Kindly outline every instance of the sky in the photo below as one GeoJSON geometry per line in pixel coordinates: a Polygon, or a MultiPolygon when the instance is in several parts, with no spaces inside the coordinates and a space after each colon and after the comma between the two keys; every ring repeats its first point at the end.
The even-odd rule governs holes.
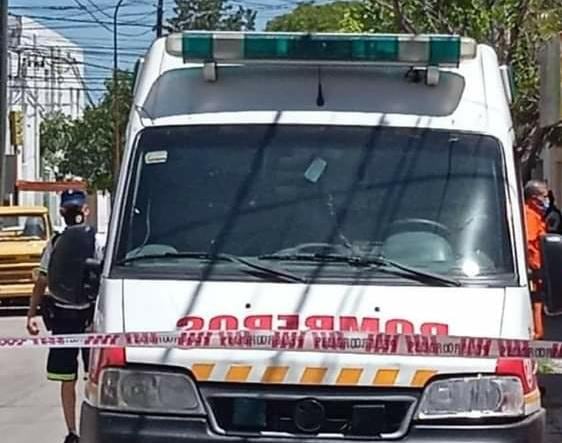
{"type": "MultiPolygon", "coordinates": [[[[25,15],[55,30],[84,48],[86,59],[86,79],[93,96],[100,97],[104,79],[110,75],[113,64],[113,13],[117,0],[9,0],[9,13],[17,15],[25,15]]],[[[143,55],[155,36],[154,27],[156,20],[156,0],[125,0],[119,12],[118,45],[120,49],[119,67],[132,69],[137,58],[143,55]]],[[[298,0],[232,0],[232,5],[240,4],[258,10],[258,29],[262,29],[268,21],[277,15],[289,11],[298,4],[298,0]]],[[[164,0],[165,14],[168,18],[173,11],[174,0],[164,0]]]]}

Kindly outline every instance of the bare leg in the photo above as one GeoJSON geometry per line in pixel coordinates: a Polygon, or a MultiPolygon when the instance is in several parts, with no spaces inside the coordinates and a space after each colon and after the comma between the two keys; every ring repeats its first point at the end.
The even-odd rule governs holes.
{"type": "Polygon", "coordinates": [[[543,314],[543,303],[539,302],[533,302],[533,308],[534,324],[535,332],[534,339],[539,340],[543,339],[544,335],[543,314]]]}
{"type": "Polygon", "coordinates": [[[67,427],[69,432],[76,433],[76,414],[75,410],[76,406],[76,381],[63,381],[61,384],[61,397],[64,416],[67,427]]]}

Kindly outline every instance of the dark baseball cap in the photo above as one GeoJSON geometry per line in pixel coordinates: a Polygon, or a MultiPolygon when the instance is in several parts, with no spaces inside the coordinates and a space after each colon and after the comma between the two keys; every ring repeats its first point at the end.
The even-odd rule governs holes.
{"type": "Polygon", "coordinates": [[[70,189],[71,190],[66,190],[62,193],[61,198],[61,207],[76,206],[81,206],[85,205],[86,201],[86,195],[83,191],[70,189]]]}

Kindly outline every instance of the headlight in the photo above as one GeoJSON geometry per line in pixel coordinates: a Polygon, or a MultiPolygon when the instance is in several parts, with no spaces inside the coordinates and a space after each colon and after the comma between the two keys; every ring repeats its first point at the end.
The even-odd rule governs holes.
{"type": "Polygon", "coordinates": [[[195,384],[187,375],[174,373],[125,369],[110,368],[102,372],[98,398],[100,408],[127,411],[185,414],[204,414],[203,408],[195,384]]]}
{"type": "Polygon", "coordinates": [[[416,419],[424,420],[452,418],[469,419],[509,417],[516,417],[524,415],[524,396],[523,389],[520,379],[516,377],[481,376],[483,377],[456,378],[434,381],[426,388],[418,409],[416,419]]]}

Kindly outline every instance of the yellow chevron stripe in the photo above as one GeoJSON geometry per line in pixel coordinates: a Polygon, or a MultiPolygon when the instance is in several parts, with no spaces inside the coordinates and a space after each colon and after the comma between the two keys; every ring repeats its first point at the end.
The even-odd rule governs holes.
{"type": "Polygon", "coordinates": [[[359,381],[364,370],[360,368],[347,368],[341,370],[337,379],[336,384],[341,385],[356,385],[359,381]]]}
{"type": "Polygon", "coordinates": [[[414,375],[410,384],[411,384],[412,387],[424,387],[430,378],[434,376],[437,372],[438,371],[432,370],[418,370],[414,375]]]}
{"type": "Polygon", "coordinates": [[[283,383],[286,377],[290,367],[282,367],[270,366],[266,368],[262,377],[262,382],[267,383],[283,383]]]}
{"type": "Polygon", "coordinates": [[[245,382],[248,378],[252,369],[252,366],[241,366],[231,365],[225,377],[225,381],[234,382],[245,382]]]}
{"type": "Polygon", "coordinates": [[[372,383],[373,385],[380,386],[390,386],[394,385],[399,374],[399,370],[395,369],[382,369],[378,370],[372,383]]]}
{"type": "Polygon", "coordinates": [[[209,379],[213,370],[214,370],[215,366],[215,364],[194,364],[192,367],[192,371],[196,380],[201,381],[205,381],[209,379]]]}
{"type": "MultiPolygon", "coordinates": [[[[321,385],[328,382],[333,383],[332,379],[327,381],[328,367],[305,367],[298,382],[296,383],[321,385]]],[[[287,366],[265,366],[259,382],[279,384],[287,383],[287,377],[291,368],[287,366]]],[[[250,365],[230,365],[223,380],[227,382],[248,382],[253,369],[260,371],[261,367],[250,365]]],[[[358,385],[365,372],[365,368],[355,367],[340,368],[334,384],[353,386],[358,385]]],[[[400,369],[378,369],[373,378],[371,384],[375,386],[394,386],[400,373],[400,369]]],[[[216,367],[216,363],[197,363],[192,365],[191,370],[196,380],[201,381],[211,380],[216,367]]],[[[410,382],[411,387],[424,387],[427,383],[438,371],[429,369],[418,369],[413,375],[410,382]]],[[[525,404],[540,401],[540,395],[538,391],[525,395],[525,404]]]]}
{"type": "Polygon", "coordinates": [[[303,384],[322,384],[328,369],[326,368],[321,368],[307,367],[304,372],[301,378],[300,382],[303,384]]]}
{"type": "Polygon", "coordinates": [[[540,392],[538,389],[524,396],[524,400],[525,404],[531,404],[540,401],[540,396],[541,398],[540,392]]]}

